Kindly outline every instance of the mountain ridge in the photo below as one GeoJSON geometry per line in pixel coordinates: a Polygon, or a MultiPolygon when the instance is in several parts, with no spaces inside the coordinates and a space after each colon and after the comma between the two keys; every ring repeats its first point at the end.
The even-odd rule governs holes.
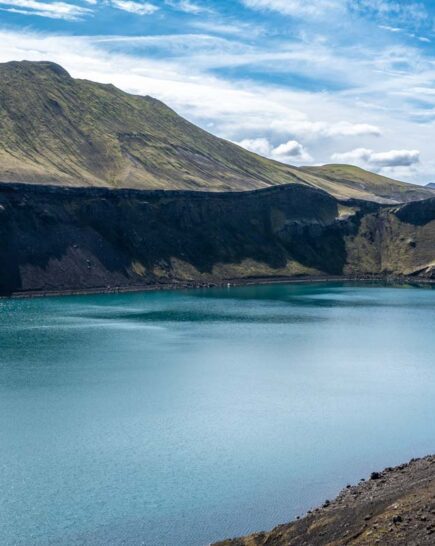
{"type": "Polygon", "coordinates": [[[18,182],[72,186],[98,186],[114,188],[225,191],[242,191],[284,184],[299,183],[321,189],[340,199],[361,199],[393,204],[432,197],[431,190],[361,171],[356,176],[354,168],[346,166],[346,176],[337,176],[325,167],[298,168],[261,157],[207,132],[184,119],[159,100],[146,96],[128,94],[109,84],[101,84],[72,78],[65,69],[51,62],[12,61],[0,65],[0,180],[4,182],[18,182]]]}

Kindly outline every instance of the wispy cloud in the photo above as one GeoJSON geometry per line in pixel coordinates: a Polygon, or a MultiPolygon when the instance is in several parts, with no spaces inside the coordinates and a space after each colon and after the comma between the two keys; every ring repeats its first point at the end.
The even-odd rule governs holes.
{"type": "Polygon", "coordinates": [[[254,10],[270,11],[297,18],[317,18],[332,15],[336,17],[340,14],[349,16],[354,15],[377,20],[381,27],[392,32],[399,32],[406,29],[424,27],[434,27],[424,3],[420,1],[403,2],[399,0],[318,0],[314,1],[300,0],[240,0],[245,6],[254,10]]]}
{"type": "Polygon", "coordinates": [[[194,2],[190,0],[165,0],[166,4],[173,8],[186,13],[196,15],[202,13],[213,13],[213,10],[206,6],[199,4],[201,3],[194,2]]]}
{"type": "Polygon", "coordinates": [[[153,4],[148,2],[143,2],[132,0],[111,0],[111,4],[116,8],[127,12],[139,15],[150,15],[154,13],[160,9],[153,4]]]}
{"type": "Polygon", "coordinates": [[[190,23],[191,28],[200,30],[200,31],[213,34],[230,35],[234,35],[239,37],[243,37],[247,36],[252,39],[252,37],[257,37],[264,34],[264,29],[261,25],[253,24],[237,21],[238,22],[218,21],[214,20],[195,20],[190,23]]]}
{"type": "Polygon", "coordinates": [[[4,1],[0,1],[0,10],[9,12],[55,19],[61,19],[69,21],[77,21],[91,14],[93,10],[91,9],[76,5],[63,2],[43,2],[36,0],[6,0],[4,1]]]}
{"type": "Polygon", "coordinates": [[[426,23],[430,18],[425,6],[423,2],[417,2],[409,1],[403,2],[396,0],[351,0],[349,4],[350,9],[360,13],[361,15],[370,16],[382,22],[387,26],[390,22],[401,23],[407,27],[412,26],[417,27],[426,23]]]}
{"type": "Polygon", "coordinates": [[[296,17],[313,16],[318,16],[332,10],[336,10],[343,7],[344,2],[341,0],[317,0],[312,2],[305,0],[242,0],[243,4],[252,9],[275,11],[285,15],[296,17]]]}
{"type": "Polygon", "coordinates": [[[403,29],[402,29],[398,27],[394,27],[387,25],[379,25],[379,28],[386,30],[393,33],[398,33],[402,32],[403,29]]]}

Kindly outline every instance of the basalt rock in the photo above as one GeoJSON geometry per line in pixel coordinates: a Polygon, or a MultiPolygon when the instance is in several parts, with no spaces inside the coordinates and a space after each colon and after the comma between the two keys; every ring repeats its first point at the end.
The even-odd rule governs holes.
{"type": "Polygon", "coordinates": [[[287,279],[303,277],[407,275],[411,277],[432,277],[435,257],[435,216],[432,202],[424,201],[393,208],[360,201],[342,203],[323,191],[296,184],[246,192],[211,193],[207,192],[114,190],[99,188],[70,188],[8,184],[0,186],[0,290],[1,294],[144,288],[183,285],[198,286],[253,279],[287,279]],[[408,244],[411,238],[416,246],[408,244]]]}

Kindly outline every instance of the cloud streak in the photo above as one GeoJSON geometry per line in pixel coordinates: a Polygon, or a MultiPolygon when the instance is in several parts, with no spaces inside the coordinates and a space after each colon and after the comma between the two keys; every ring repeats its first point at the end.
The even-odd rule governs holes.
{"type": "Polygon", "coordinates": [[[43,2],[36,0],[9,0],[7,1],[0,1],[0,10],[19,14],[30,15],[54,19],[62,19],[68,21],[78,21],[91,14],[94,11],[91,9],[64,2],[43,2]]]}
{"type": "Polygon", "coordinates": [[[296,17],[312,16],[317,17],[332,10],[336,10],[342,8],[343,4],[342,0],[317,0],[312,2],[305,0],[241,0],[246,7],[256,10],[262,10],[275,11],[284,15],[296,17]]]}
{"type": "Polygon", "coordinates": [[[205,6],[190,0],[166,0],[165,3],[169,6],[177,10],[181,11],[185,13],[192,14],[196,15],[202,13],[214,13],[211,9],[205,6]]]}
{"type": "Polygon", "coordinates": [[[362,148],[358,148],[351,151],[343,153],[336,153],[332,155],[331,160],[342,163],[350,163],[364,166],[368,166],[374,169],[379,170],[384,168],[401,167],[409,167],[416,164],[420,161],[420,151],[416,150],[392,150],[384,152],[376,152],[370,149],[362,148]]]}
{"type": "Polygon", "coordinates": [[[160,9],[156,6],[148,2],[141,2],[133,0],[112,0],[111,2],[112,6],[118,9],[131,13],[138,15],[150,15],[154,13],[160,9]]]}

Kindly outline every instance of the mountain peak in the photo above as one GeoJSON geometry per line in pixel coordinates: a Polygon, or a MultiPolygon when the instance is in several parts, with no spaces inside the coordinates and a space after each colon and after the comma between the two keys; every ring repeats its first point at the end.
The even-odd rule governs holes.
{"type": "Polygon", "coordinates": [[[17,71],[32,73],[37,73],[48,72],[53,74],[59,77],[66,78],[71,78],[70,74],[60,65],[50,61],[33,61],[23,60],[21,61],[12,61],[4,63],[0,63],[0,71],[2,67],[3,67],[17,71]]]}

